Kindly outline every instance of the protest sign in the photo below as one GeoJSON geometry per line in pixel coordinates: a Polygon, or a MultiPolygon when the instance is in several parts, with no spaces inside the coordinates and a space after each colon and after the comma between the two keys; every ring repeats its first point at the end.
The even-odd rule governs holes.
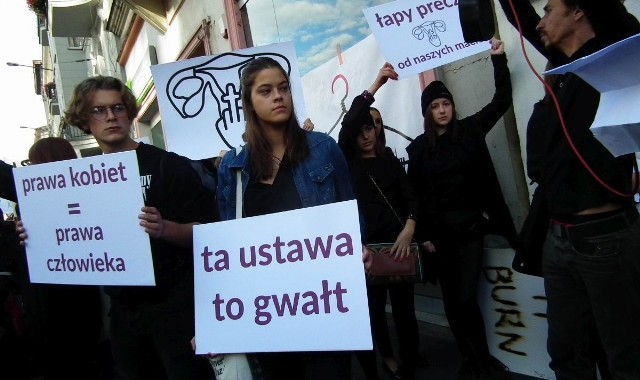
{"type": "Polygon", "coordinates": [[[491,354],[509,367],[510,371],[544,379],[554,379],[553,372],[548,366],[550,358],[546,351],[547,325],[546,308],[547,304],[542,278],[518,273],[512,269],[512,262],[515,253],[513,249],[485,248],[479,281],[477,298],[484,318],[488,346],[491,354]]]}
{"type": "Polygon", "coordinates": [[[28,264],[31,282],[40,283],[102,285],[155,285],[149,238],[140,225],[138,217],[144,204],[136,153],[132,151],[36,165],[13,169],[22,219],[29,236],[26,247],[28,264]]]}
{"type": "MultiPolygon", "coordinates": [[[[370,35],[332,59],[303,76],[302,83],[307,99],[307,112],[315,126],[316,131],[327,133],[337,141],[343,118],[355,97],[371,86],[385,62],[373,36],[370,35]]],[[[384,122],[386,146],[391,148],[395,155],[403,162],[407,159],[406,146],[424,131],[420,100],[421,89],[418,76],[401,81],[389,81],[376,93],[374,106],[380,111],[384,122]]]]}
{"type": "Polygon", "coordinates": [[[372,347],[357,205],[355,200],[285,212],[204,225],[194,226],[195,301],[197,353],[226,353],[304,351],[368,350],[372,347]]]}
{"type": "Polygon", "coordinates": [[[571,63],[546,72],[545,74],[562,74],[571,72],[579,76],[600,92],[601,96],[598,110],[590,129],[594,135],[613,155],[617,156],[634,152],[640,152],[640,109],[637,104],[640,96],[640,42],[640,33],[571,63]]]}
{"type": "Polygon", "coordinates": [[[297,117],[302,122],[306,117],[302,90],[295,51],[292,42],[287,42],[233,51],[215,56],[203,56],[182,61],[152,66],[151,70],[157,90],[157,94],[167,149],[192,159],[200,159],[214,157],[220,151],[243,145],[242,136],[245,126],[240,89],[240,79],[243,68],[253,59],[261,57],[269,57],[278,61],[289,75],[292,93],[297,117]]]}
{"type": "Polygon", "coordinates": [[[487,50],[491,47],[490,42],[481,42],[465,43],[458,13],[458,5],[456,0],[438,0],[434,1],[414,0],[398,0],[370,8],[364,9],[365,17],[386,60],[393,64],[401,79],[487,50]]]}

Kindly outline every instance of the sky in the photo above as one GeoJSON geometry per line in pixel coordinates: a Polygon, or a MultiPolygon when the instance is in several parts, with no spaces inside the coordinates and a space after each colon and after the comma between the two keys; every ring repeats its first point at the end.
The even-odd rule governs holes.
{"type": "Polygon", "coordinates": [[[0,96],[0,110],[2,114],[2,120],[0,124],[0,159],[10,163],[19,162],[27,158],[28,149],[34,143],[34,129],[21,129],[20,126],[34,128],[46,125],[46,120],[43,101],[41,96],[35,94],[33,79],[33,70],[26,67],[8,67],[5,62],[13,62],[26,65],[31,65],[33,60],[38,60],[42,58],[42,51],[38,39],[37,23],[35,14],[28,9],[25,1],[15,0],[2,1],[3,9],[0,13],[0,35],[2,39],[0,45],[0,86],[4,89],[0,96]]]}
{"type": "Polygon", "coordinates": [[[391,0],[248,0],[247,6],[254,45],[259,46],[277,42],[294,41],[298,58],[298,64],[302,75],[336,56],[337,52],[336,47],[338,43],[343,51],[357,43],[371,33],[363,14],[363,9],[389,2],[391,0]]]}

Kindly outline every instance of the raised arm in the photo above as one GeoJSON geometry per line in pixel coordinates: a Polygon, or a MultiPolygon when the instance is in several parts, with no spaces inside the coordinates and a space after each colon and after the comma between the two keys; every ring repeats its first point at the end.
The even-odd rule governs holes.
{"type": "Polygon", "coordinates": [[[389,79],[397,81],[398,75],[391,64],[385,62],[379,71],[374,81],[369,88],[360,95],[356,96],[353,101],[351,106],[345,115],[342,122],[342,127],[339,133],[338,144],[349,161],[355,153],[352,149],[350,142],[360,131],[362,125],[358,125],[359,117],[363,111],[369,112],[369,108],[374,101],[374,95],[383,85],[387,83],[389,79]]]}
{"type": "Polygon", "coordinates": [[[491,102],[484,107],[477,113],[465,119],[470,127],[482,128],[481,132],[486,135],[509,108],[512,103],[512,88],[509,70],[507,64],[507,59],[504,53],[504,47],[502,41],[496,39],[492,39],[491,59],[494,67],[494,72],[495,92],[491,102]]]}

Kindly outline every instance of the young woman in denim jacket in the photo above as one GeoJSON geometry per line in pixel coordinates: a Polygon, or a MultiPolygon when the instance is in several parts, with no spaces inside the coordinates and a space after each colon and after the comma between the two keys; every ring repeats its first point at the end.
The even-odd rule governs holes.
{"type": "MultiPolygon", "coordinates": [[[[241,79],[243,108],[246,122],[247,143],[238,154],[234,149],[225,155],[219,167],[217,195],[222,220],[235,219],[236,172],[241,171],[243,198],[243,215],[248,217],[354,199],[347,165],[340,149],[333,139],[325,134],[304,131],[300,126],[295,116],[288,76],[278,62],[270,58],[262,57],[254,60],[244,68],[241,79]]],[[[251,355],[259,362],[263,379],[350,379],[350,355],[346,352],[313,352],[309,353],[268,353],[251,355]]]]}

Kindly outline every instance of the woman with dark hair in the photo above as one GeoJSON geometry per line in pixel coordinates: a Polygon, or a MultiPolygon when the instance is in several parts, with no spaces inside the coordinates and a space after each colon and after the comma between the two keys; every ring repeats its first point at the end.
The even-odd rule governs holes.
{"type": "MultiPolygon", "coordinates": [[[[243,70],[241,78],[242,104],[246,123],[246,145],[238,152],[233,148],[223,158],[218,171],[218,183],[217,194],[221,220],[235,219],[236,172],[240,171],[243,196],[243,216],[256,216],[354,199],[347,164],[337,144],[327,134],[304,131],[296,119],[288,74],[276,60],[266,57],[253,59],[243,70]]],[[[264,379],[350,379],[350,354],[343,352],[315,352],[311,353],[269,353],[252,355],[260,364],[264,379]]]]}
{"type": "MultiPolygon", "coordinates": [[[[396,80],[398,76],[391,64],[385,62],[370,88],[355,98],[350,109],[344,117],[339,135],[339,144],[347,157],[361,217],[364,223],[363,243],[368,244],[394,242],[391,253],[397,261],[408,259],[410,247],[415,229],[416,223],[417,202],[405,171],[398,159],[385,149],[383,137],[384,132],[374,126],[375,122],[370,105],[374,102],[373,94],[390,79],[396,80]]],[[[419,339],[417,322],[414,305],[414,283],[396,283],[394,284],[372,284],[367,287],[371,325],[374,344],[383,358],[383,369],[394,378],[413,379],[418,359],[419,339]],[[401,367],[395,359],[389,336],[385,309],[388,293],[390,297],[395,325],[398,335],[401,367]]],[[[363,352],[357,354],[368,380],[378,379],[375,352],[363,352]]]]}
{"type": "MultiPolygon", "coordinates": [[[[27,333],[30,339],[30,354],[34,363],[31,369],[33,373],[43,375],[45,380],[64,379],[92,379],[99,376],[97,365],[98,343],[102,327],[102,308],[99,288],[95,286],[48,284],[38,284],[30,283],[26,261],[24,257],[22,289],[25,302],[25,312],[27,319],[27,333]]],[[[35,142],[30,149],[28,156],[31,165],[68,160],[77,158],[74,148],[67,140],[57,137],[46,137],[35,142]]]]}
{"type": "Polygon", "coordinates": [[[505,369],[503,364],[489,354],[483,318],[477,300],[477,288],[481,262],[484,249],[483,238],[489,226],[494,227],[493,231],[514,241],[516,233],[508,209],[505,205],[494,168],[484,138],[510,106],[512,101],[510,76],[502,42],[493,38],[491,52],[496,90],[491,102],[474,115],[458,120],[456,115],[454,98],[442,81],[434,81],[426,87],[422,94],[421,100],[425,132],[414,140],[407,148],[409,159],[408,174],[420,202],[418,217],[420,221],[417,238],[430,253],[433,264],[428,270],[435,270],[435,275],[440,281],[444,305],[449,324],[464,359],[459,374],[476,376],[482,373],[505,369]]]}

